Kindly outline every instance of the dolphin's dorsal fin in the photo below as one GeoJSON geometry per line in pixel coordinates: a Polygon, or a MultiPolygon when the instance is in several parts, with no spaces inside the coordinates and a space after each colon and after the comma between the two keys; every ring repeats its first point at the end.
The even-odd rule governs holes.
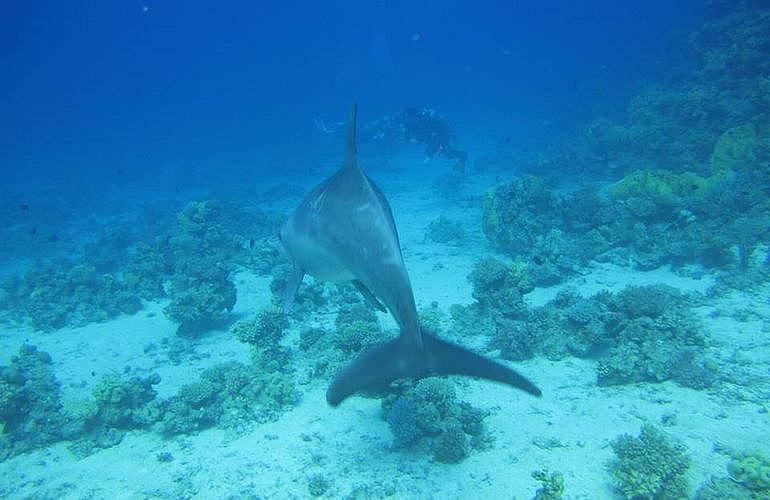
{"type": "Polygon", "coordinates": [[[343,168],[353,168],[357,167],[356,133],[357,109],[357,104],[353,102],[348,123],[345,153],[344,158],[343,168]]]}

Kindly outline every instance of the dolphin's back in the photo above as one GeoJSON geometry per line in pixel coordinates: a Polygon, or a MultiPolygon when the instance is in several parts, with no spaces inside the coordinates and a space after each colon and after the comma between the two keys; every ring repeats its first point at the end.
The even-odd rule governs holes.
{"type": "Polygon", "coordinates": [[[382,192],[358,165],[355,141],[356,109],[354,104],[349,125],[343,165],[336,173],[313,190],[302,202],[288,222],[296,242],[284,242],[290,247],[295,243],[295,248],[289,250],[296,263],[308,273],[324,280],[337,281],[358,280],[389,309],[410,343],[420,344],[420,333],[411,284],[403,262],[398,234],[389,203],[382,192]]]}
{"type": "Polygon", "coordinates": [[[356,105],[352,106],[343,165],[337,172],[310,192],[282,228],[281,241],[294,262],[295,271],[284,302],[290,301],[304,271],[322,280],[339,281],[352,281],[384,303],[400,327],[400,334],[396,339],[368,350],[343,369],[335,378],[327,392],[327,401],[335,406],[356,391],[381,388],[401,377],[422,377],[431,373],[469,375],[499,381],[537,395],[541,392],[527,379],[505,366],[422,331],[419,324],[411,284],[403,261],[398,234],[389,203],[381,191],[358,166],[356,147],[356,105]]]}

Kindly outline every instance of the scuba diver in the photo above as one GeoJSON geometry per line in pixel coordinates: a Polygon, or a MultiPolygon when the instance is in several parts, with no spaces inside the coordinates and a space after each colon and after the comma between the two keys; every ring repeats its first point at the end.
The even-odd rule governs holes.
{"type": "Polygon", "coordinates": [[[425,148],[425,154],[427,158],[432,158],[438,155],[451,159],[455,159],[464,164],[467,159],[467,152],[456,149],[453,145],[453,139],[448,120],[431,108],[408,108],[400,114],[403,125],[404,138],[409,141],[423,144],[425,148]]]}
{"type": "MultiPolygon", "coordinates": [[[[442,157],[452,160],[458,160],[458,165],[464,169],[468,155],[466,151],[458,149],[454,146],[454,139],[448,120],[442,115],[433,109],[425,107],[421,108],[411,107],[392,115],[387,115],[379,119],[364,125],[359,140],[365,141],[369,140],[388,145],[396,143],[402,140],[423,145],[426,158],[442,157]]],[[[315,122],[317,128],[322,132],[328,134],[333,134],[342,128],[337,122],[329,125],[316,117],[315,122]]]]}

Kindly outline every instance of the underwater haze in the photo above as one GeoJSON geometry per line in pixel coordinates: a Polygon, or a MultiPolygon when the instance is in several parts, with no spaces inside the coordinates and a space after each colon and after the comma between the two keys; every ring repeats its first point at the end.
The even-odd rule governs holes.
{"type": "Polygon", "coordinates": [[[692,25],[701,14],[695,3],[649,2],[630,7],[611,2],[595,3],[589,8],[570,2],[481,2],[471,6],[463,2],[233,2],[221,7],[204,2],[99,2],[53,3],[45,8],[12,1],[5,6],[2,148],[10,186],[39,187],[42,183],[78,193],[81,181],[158,187],[160,181],[166,189],[222,183],[252,183],[265,176],[279,174],[282,166],[313,162],[297,152],[297,144],[337,151],[337,145],[318,144],[313,118],[344,122],[350,101],[360,101],[363,119],[374,120],[408,106],[435,107],[473,135],[507,134],[517,141],[543,140],[586,118],[593,107],[616,104],[644,79],[655,73],[674,33],[692,25]],[[549,131],[542,130],[545,121],[554,123],[549,131]]]}
{"type": "Polygon", "coordinates": [[[770,6],[761,0],[649,2],[499,1],[147,2],[5,2],[0,8],[0,176],[0,496],[4,498],[410,498],[663,499],[770,498],[770,54],[770,6]]]}

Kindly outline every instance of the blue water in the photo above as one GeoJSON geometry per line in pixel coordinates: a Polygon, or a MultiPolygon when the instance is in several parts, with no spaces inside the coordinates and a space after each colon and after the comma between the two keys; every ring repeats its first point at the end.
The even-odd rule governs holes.
{"type": "MultiPolygon", "coordinates": [[[[768,498],[770,275],[770,8],[761,0],[729,1],[406,0],[246,2],[158,1],[11,2],[0,4],[0,498],[375,498],[531,498],[540,487],[543,498],[576,498],[768,498]],[[280,309],[293,269],[277,238],[282,224],[307,191],[340,168],[350,104],[357,103],[359,164],[390,202],[400,243],[423,330],[478,352],[531,378],[528,393],[462,375],[403,381],[370,398],[355,394],[333,409],[323,396],[335,373],[363,351],[398,334],[394,318],[363,291],[304,279],[289,313],[280,309]]],[[[315,208],[346,191],[338,186],[314,199],[315,208]]],[[[288,231],[297,251],[311,239],[288,231]]],[[[348,237],[349,224],[332,225],[348,237]]]]}
{"type": "Polygon", "coordinates": [[[90,185],[115,183],[174,189],[200,184],[256,181],[274,175],[274,161],[311,162],[315,151],[334,147],[319,138],[312,119],[343,120],[350,101],[360,102],[363,120],[373,120],[409,106],[431,106],[450,118],[465,141],[489,135],[504,137],[534,148],[590,118],[595,111],[619,106],[644,79],[653,78],[666,62],[668,42],[700,19],[699,2],[642,2],[632,5],[610,1],[592,2],[590,6],[568,1],[526,2],[383,1],[358,3],[345,1],[268,3],[230,2],[223,6],[202,2],[52,2],[44,7],[11,1],[2,6],[2,112],[0,116],[0,161],[5,189],[51,186],[63,197],[79,195],[84,180],[90,185]]]}

